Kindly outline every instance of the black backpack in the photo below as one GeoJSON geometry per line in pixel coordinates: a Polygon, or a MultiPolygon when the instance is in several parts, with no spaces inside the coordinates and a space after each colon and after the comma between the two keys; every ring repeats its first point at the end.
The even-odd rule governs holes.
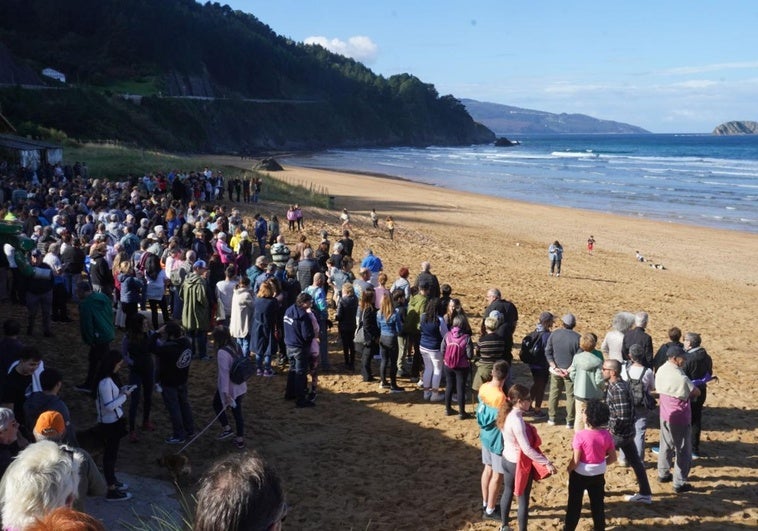
{"type": "Polygon", "coordinates": [[[545,352],[543,343],[541,339],[542,332],[534,331],[522,339],[519,356],[521,361],[526,364],[540,365],[545,358],[545,352]]]}
{"type": "Polygon", "coordinates": [[[633,403],[635,407],[639,407],[643,406],[649,410],[655,409],[655,400],[650,393],[645,390],[642,380],[649,368],[645,367],[640,375],[639,379],[633,379],[629,374],[629,370],[631,367],[631,363],[627,367],[627,373],[630,391],[633,399],[633,403]]]}
{"type": "Polygon", "coordinates": [[[251,357],[247,354],[239,352],[239,349],[227,349],[227,351],[235,358],[230,368],[230,381],[235,384],[241,384],[248,380],[252,375],[256,373],[256,366],[251,357]]]}

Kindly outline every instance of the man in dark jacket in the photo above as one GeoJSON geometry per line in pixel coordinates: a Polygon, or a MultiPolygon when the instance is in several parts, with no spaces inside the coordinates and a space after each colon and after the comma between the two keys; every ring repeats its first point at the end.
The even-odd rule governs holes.
{"type": "Polygon", "coordinates": [[[306,400],[309,349],[314,336],[313,326],[307,311],[313,303],[313,298],[307,293],[302,293],[297,296],[296,302],[285,311],[284,320],[284,338],[290,365],[285,395],[285,399],[296,399],[296,407],[311,407],[315,405],[312,401],[306,400]]]}
{"type": "MultiPolygon", "coordinates": [[[[498,311],[502,315],[498,327],[495,332],[505,340],[506,346],[506,351],[510,353],[513,346],[513,335],[517,325],[518,319],[518,311],[516,307],[513,303],[502,298],[501,292],[496,288],[492,288],[488,290],[486,297],[488,304],[483,315],[485,319],[491,315],[493,311],[498,311]]],[[[482,320],[480,334],[486,334],[484,319],[482,320]]]]}
{"type": "Polygon", "coordinates": [[[24,418],[27,425],[33,427],[37,422],[38,417],[46,411],[56,411],[61,414],[66,427],[65,437],[61,440],[67,444],[75,447],[79,445],[76,438],[76,431],[71,422],[71,416],[68,408],[59,395],[62,385],[63,376],[58,370],[51,368],[46,368],[39,376],[41,391],[36,391],[31,394],[24,403],[23,407],[24,411],[24,418]]]}
{"type": "Polygon", "coordinates": [[[300,260],[297,265],[297,278],[300,283],[301,290],[304,290],[312,284],[315,273],[319,271],[318,265],[316,261],[313,257],[313,249],[308,247],[303,250],[303,259],[300,260]]]}
{"type": "Polygon", "coordinates": [[[648,314],[645,312],[638,312],[635,316],[635,327],[625,333],[622,345],[622,354],[625,360],[629,360],[629,347],[634,344],[640,345],[643,349],[644,354],[645,366],[649,368],[653,368],[653,355],[654,357],[652,337],[645,331],[648,321],[648,314]]]}
{"type": "Polygon", "coordinates": [[[149,349],[156,355],[157,363],[157,380],[161,383],[163,399],[172,425],[173,434],[164,441],[168,444],[183,444],[187,439],[194,436],[194,421],[188,397],[188,381],[189,369],[192,358],[192,351],[189,339],[184,335],[184,331],[178,323],[170,322],[161,327],[152,338],[149,349]]]}
{"type": "Polygon", "coordinates": [[[90,276],[92,284],[92,291],[105,294],[110,299],[113,295],[115,284],[114,278],[105,256],[107,250],[107,244],[103,242],[96,244],[91,256],[90,276]]]}
{"type": "Polygon", "coordinates": [[[431,264],[427,261],[421,263],[421,271],[416,278],[414,285],[415,287],[419,287],[423,285],[427,285],[428,297],[439,298],[441,294],[440,285],[437,276],[430,272],[431,264]]]}
{"type": "Polygon", "coordinates": [[[687,354],[686,362],[683,369],[685,373],[700,391],[699,395],[691,399],[692,452],[693,460],[703,456],[699,447],[701,435],[702,419],[702,413],[707,394],[707,379],[713,376],[713,364],[711,356],[701,345],[701,335],[693,332],[687,332],[684,337],[684,348],[687,354]]]}

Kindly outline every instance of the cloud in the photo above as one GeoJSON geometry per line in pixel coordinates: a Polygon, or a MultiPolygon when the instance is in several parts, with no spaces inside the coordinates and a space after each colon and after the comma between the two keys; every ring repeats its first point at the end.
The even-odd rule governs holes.
{"type": "Polygon", "coordinates": [[[344,41],[338,38],[334,38],[330,39],[323,36],[311,36],[304,40],[304,44],[316,44],[321,46],[334,53],[348,57],[367,64],[371,64],[377,59],[378,53],[378,47],[368,36],[353,36],[344,41]]]}
{"type": "Polygon", "coordinates": [[[758,62],[753,61],[751,62],[740,62],[720,63],[705,65],[678,67],[662,71],[663,74],[676,75],[683,75],[704,73],[717,71],[728,70],[754,69],[758,68],[758,62]]]}

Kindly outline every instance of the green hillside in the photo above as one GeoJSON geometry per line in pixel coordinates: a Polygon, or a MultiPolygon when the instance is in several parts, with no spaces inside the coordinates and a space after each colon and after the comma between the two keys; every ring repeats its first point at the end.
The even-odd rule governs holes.
{"type": "MultiPolygon", "coordinates": [[[[63,131],[70,137],[84,140],[108,138],[168,149],[234,152],[268,149],[311,149],[329,146],[450,145],[492,141],[492,132],[474,122],[463,107],[453,96],[440,96],[433,86],[407,74],[383,78],[354,60],[333,54],[318,46],[307,46],[281,37],[255,17],[216,3],[200,5],[193,0],[6,0],[0,4],[0,41],[7,47],[16,66],[37,72],[48,66],[66,74],[66,85],[38,76],[52,90],[0,89],[1,110],[12,122],[34,124],[63,131]],[[127,101],[121,95],[135,95],[127,101]]],[[[0,83],[14,85],[13,68],[0,64],[0,83]]]]}

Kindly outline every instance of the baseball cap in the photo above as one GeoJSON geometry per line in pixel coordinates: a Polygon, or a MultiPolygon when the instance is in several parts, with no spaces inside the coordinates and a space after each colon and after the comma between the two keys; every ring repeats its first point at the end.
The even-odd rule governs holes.
{"type": "Polygon", "coordinates": [[[203,260],[198,260],[193,264],[193,268],[196,269],[200,268],[207,269],[207,263],[203,260]]]}
{"type": "Polygon", "coordinates": [[[64,420],[61,414],[57,411],[44,411],[38,418],[33,430],[35,432],[48,437],[52,437],[62,435],[66,429],[64,420]]]}

